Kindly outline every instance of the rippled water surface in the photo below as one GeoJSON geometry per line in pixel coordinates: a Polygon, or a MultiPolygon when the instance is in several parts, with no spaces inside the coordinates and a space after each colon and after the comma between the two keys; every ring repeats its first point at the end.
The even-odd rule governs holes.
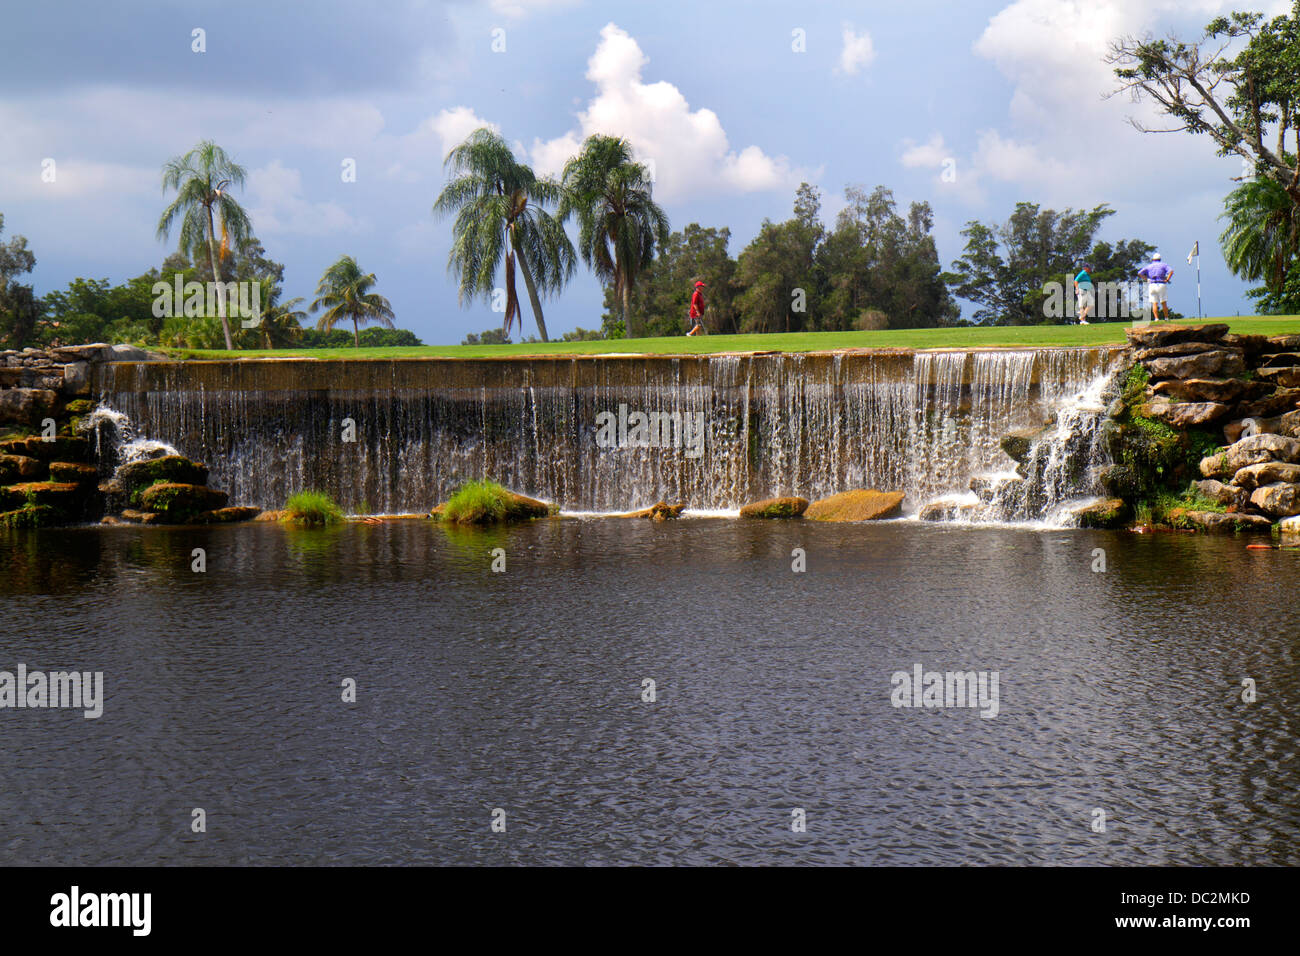
{"type": "Polygon", "coordinates": [[[310,532],[265,525],[189,529],[93,528],[16,533],[0,538],[1,668],[103,670],[108,702],[98,721],[68,711],[0,709],[0,863],[413,863],[1300,864],[1300,642],[1300,552],[1246,551],[1246,539],[925,526],[902,521],[860,526],[694,519],[661,525],[632,521],[559,519],[497,532],[452,532],[429,522],[395,522],[310,532]],[[973,711],[891,707],[891,673],[927,669],[998,671],[1001,712],[992,720],[973,711]],[[190,832],[193,808],[207,811],[207,833],[190,832]],[[191,572],[192,549],[206,549],[207,573],[191,572]],[[1258,702],[1242,703],[1241,680],[1257,681],[1258,702]],[[806,811],[807,833],[791,832],[792,809],[806,811]],[[343,679],[356,679],[357,703],[341,701],[343,679]],[[792,573],[792,549],[805,549],[807,572],[792,573]],[[491,573],[493,548],[505,549],[506,572],[491,573]],[[506,833],[490,831],[493,808],[505,810],[506,833]],[[1096,808],[1106,812],[1106,833],[1091,830],[1096,808]],[[1094,548],[1104,549],[1107,571],[1093,572],[1094,548]],[[655,681],[656,702],[643,701],[643,680],[655,681]]]}

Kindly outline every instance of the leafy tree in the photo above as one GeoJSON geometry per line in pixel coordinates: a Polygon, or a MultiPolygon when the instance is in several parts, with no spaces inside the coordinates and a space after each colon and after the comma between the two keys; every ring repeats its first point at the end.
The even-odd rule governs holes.
{"type": "Polygon", "coordinates": [[[1282,185],[1272,178],[1263,177],[1244,181],[1228,195],[1221,219],[1228,220],[1219,240],[1226,263],[1233,273],[1247,280],[1264,282],[1263,286],[1247,293],[1261,302],[1261,309],[1271,312],[1294,312],[1300,304],[1284,291],[1296,263],[1297,252],[1300,248],[1300,207],[1293,203],[1282,185]]]}
{"type": "Polygon", "coordinates": [[[1219,155],[1237,154],[1261,177],[1279,184],[1293,203],[1300,205],[1300,149],[1288,155],[1285,148],[1288,137],[1300,136],[1300,0],[1296,0],[1290,16],[1282,15],[1268,21],[1261,13],[1237,12],[1211,20],[1199,42],[1127,37],[1113,41],[1108,59],[1121,83],[1116,92],[1127,92],[1136,100],[1152,98],[1175,123],[1170,127],[1154,130],[1135,120],[1130,121],[1139,131],[1184,131],[1208,136],[1217,144],[1219,155]]]}
{"type": "MultiPolygon", "coordinates": [[[[706,306],[703,324],[713,332],[734,332],[737,328],[734,282],[737,265],[728,252],[730,231],[691,223],[684,230],[670,234],[653,261],[642,274],[629,299],[630,315],[640,333],[649,336],[667,336],[679,334],[689,328],[687,317],[690,298],[696,281],[704,281],[706,306]]],[[[622,304],[611,285],[605,288],[602,337],[617,338],[623,336],[609,334],[622,328],[622,304]]]]}
{"type": "Polygon", "coordinates": [[[735,280],[741,290],[734,300],[739,314],[739,332],[801,331],[816,328],[815,320],[825,279],[816,257],[826,231],[819,218],[820,198],[817,189],[804,182],[797,191],[793,219],[777,224],[765,219],[758,235],[738,256],[735,280]]]}
{"type": "Polygon", "coordinates": [[[1048,283],[1059,283],[1073,295],[1071,282],[1080,264],[1094,258],[1094,280],[1131,280],[1139,262],[1154,248],[1140,241],[1122,241],[1114,245],[1094,242],[1096,234],[1114,210],[1102,203],[1091,210],[1050,210],[1028,202],[1019,202],[1007,223],[993,227],[972,220],[961,233],[967,240],[963,256],[953,263],[953,271],[943,275],[955,294],[976,304],[975,323],[1005,325],[1050,324],[1056,320],[1048,317],[1045,302],[1050,296],[1048,283]]]}
{"type": "Polygon", "coordinates": [[[943,281],[936,246],[931,235],[933,215],[928,203],[911,203],[906,220],[898,214],[892,191],[880,185],[868,195],[862,187],[850,186],[845,191],[848,206],[839,213],[835,230],[827,236],[818,249],[817,259],[827,286],[822,305],[819,327],[825,329],[847,329],[860,326],[864,321],[886,322],[889,327],[910,328],[949,325],[961,314],[943,281]]]}
{"type": "Polygon", "coordinates": [[[281,289],[272,277],[260,279],[262,310],[260,322],[256,328],[244,331],[260,338],[259,346],[268,349],[282,348],[294,345],[301,337],[303,331],[301,323],[307,318],[307,312],[301,307],[306,300],[301,297],[280,301],[281,289]]]}
{"type": "Polygon", "coordinates": [[[345,255],[325,271],[318,285],[316,300],[309,306],[312,313],[325,309],[317,324],[319,331],[331,331],[341,320],[350,319],[354,326],[354,346],[360,348],[359,325],[375,322],[391,330],[394,314],[387,299],[370,291],[378,281],[374,273],[364,274],[353,257],[345,255]]]}
{"type": "Polygon", "coordinates": [[[667,216],[653,200],[653,185],[647,167],[634,161],[628,140],[604,135],[592,135],[584,143],[580,154],[567,162],[561,175],[564,191],[557,214],[562,222],[575,215],[579,226],[578,251],[599,280],[612,285],[615,297],[622,304],[622,315],[629,335],[636,338],[645,332],[630,316],[631,295],[638,281],[654,261],[656,250],[667,242],[669,227],[667,216]]]}
{"type": "Polygon", "coordinates": [[[504,331],[499,329],[488,329],[481,333],[469,333],[461,343],[463,345],[474,345],[507,344],[509,341],[504,331]]]}
{"type": "MultiPolygon", "coordinates": [[[[251,236],[251,224],[245,211],[229,193],[230,186],[242,186],[246,176],[245,168],[233,162],[223,149],[211,141],[203,140],[187,153],[168,162],[163,168],[163,190],[174,189],[178,195],[161,215],[157,229],[158,239],[166,239],[175,223],[180,223],[180,250],[191,250],[206,237],[211,275],[219,275],[218,259],[226,255],[230,244],[240,246],[251,236]],[[219,253],[216,232],[217,219],[221,225],[221,248],[219,253]]],[[[216,298],[227,350],[234,347],[226,314],[223,289],[216,298]]]]}
{"type": "Polygon", "coordinates": [[[480,128],[448,153],[444,165],[451,177],[436,200],[432,211],[439,216],[453,215],[453,241],[447,267],[459,276],[458,298],[463,306],[478,296],[489,302],[497,287],[495,278],[504,258],[506,308],[502,334],[506,335],[517,318],[522,332],[522,317],[515,286],[515,262],[524,278],[536,324],[543,341],[547,340],[540,295],[559,291],[575,271],[574,250],[558,218],[551,216],[541,206],[559,201],[562,188],[551,180],[537,178],[530,167],[517,161],[503,138],[489,129],[480,128]]]}
{"type": "MultiPolygon", "coordinates": [[[[32,271],[36,263],[35,256],[28,247],[26,238],[20,235],[12,237],[7,243],[0,243],[0,339],[13,348],[22,348],[32,334],[43,308],[42,301],[35,297],[31,286],[17,283],[17,277],[32,271]]],[[[0,234],[4,229],[4,216],[0,212],[0,234]]]]}

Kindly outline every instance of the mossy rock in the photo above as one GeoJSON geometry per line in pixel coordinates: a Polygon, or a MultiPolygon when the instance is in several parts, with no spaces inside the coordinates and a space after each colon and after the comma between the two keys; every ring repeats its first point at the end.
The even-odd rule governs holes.
{"type": "Polygon", "coordinates": [[[0,507],[11,509],[18,508],[28,505],[40,505],[49,506],[68,512],[75,511],[84,497],[84,489],[75,483],[55,482],[27,482],[0,488],[0,507]]]}
{"type": "Polygon", "coordinates": [[[75,399],[68,402],[65,407],[65,413],[78,416],[86,414],[93,410],[95,403],[88,399],[75,399]]]}
{"type": "Polygon", "coordinates": [[[459,524],[476,525],[518,522],[551,516],[558,513],[560,507],[509,490],[490,482],[482,482],[460,490],[447,502],[431,510],[431,516],[436,513],[443,520],[459,524]]]}
{"type": "Polygon", "coordinates": [[[47,527],[65,523],[65,517],[59,509],[46,505],[27,505],[21,508],[0,513],[0,527],[15,529],[47,527]]]}
{"type": "Polygon", "coordinates": [[[1125,524],[1131,513],[1128,504],[1120,498],[1109,498],[1076,509],[1072,512],[1080,527],[1096,529],[1118,528],[1125,524]]]}
{"type": "Polygon", "coordinates": [[[809,506],[809,501],[801,497],[793,496],[766,499],[751,503],[744,506],[740,509],[740,517],[744,518],[767,519],[788,519],[801,517],[809,506]]]}
{"type": "Polygon", "coordinates": [[[140,504],[140,493],[152,485],[159,483],[169,483],[201,486],[206,484],[208,477],[208,468],[181,455],[170,455],[161,457],[130,462],[120,467],[114,476],[115,480],[133,504],[140,504]]]}
{"type": "Polygon", "coordinates": [[[94,465],[74,462],[51,462],[48,467],[50,479],[56,482],[65,482],[79,484],[98,484],[98,470],[94,465]]]}
{"type": "Polygon", "coordinates": [[[16,483],[16,482],[42,480],[48,477],[49,473],[47,463],[25,455],[0,454],[0,485],[16,483]]]}
{"type": "Polygon", "coordinates": [[[1265,533],[1272,531],[1272,522],[1267,518],[1258,515],[1232,512],[1220,512],[1196,510],[1188,508],[1172,508],[1165,513],[1164,520],[1171,527],[1187,530],[1214,533],[1235,533],[1244,532],[1265,533]]]}
{"type": "Polygon", "coordinates": [[[192,518],[190,523],[201,524],[234,523],[255,520],[262,512],[260,508],[249,506],[230,506],[199,513],[192,518]]]}
{"type": "Polygon", "coordinates": [[[664,502],[660,501],[650,507],[623,514],[619,517],[639,519],[647,519],[660,522],[677,519],[686,507],[685,503],[670,505],[664,502]]]}
{"type": "Polygon", "coordinates": [[[227,493],[211,489],[203,485],[173,482],[162,482],[149,487],[140,494],[141,510],[157,513],[170,522],[186,522],[202,513],[224,508],[228,501],[227,493]]]}
{"type": "Polygon", "coordinates": [[[25,438],[15,438],[0,442],[0,454],[19,455],[30,457],[44,462],[59,461],[86,461],[89,455],[89,441],[83,437],[55,436],[49,440],[38,436],[30,436],[25,438]]]}
{"type": "Polygon", "coordinates": [[[823,521],[851,522],[874,520],[899,516],[905,493],[858,489],[840,493],[811,503],[803,515],[809,519],[823,521]]]}

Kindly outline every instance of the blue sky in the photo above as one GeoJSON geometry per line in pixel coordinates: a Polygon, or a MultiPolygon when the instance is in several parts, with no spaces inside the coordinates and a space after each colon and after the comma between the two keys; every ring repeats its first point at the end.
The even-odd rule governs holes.
{"type": "MultiPolygon", "coordinates": [[[[33,280],[39,295],[80,276],[125,279],[159,264],[173,248],[156,240],[161,164],[206,137],[218,141],[250,171],[242,201],[271,257],[286,264],[286,293],[311,297],[321,272],[342,253],[355,255],[393,303],[398,323],[430,343],[451,343],[501,322],[485,303],[462,309],[446,267],[450,225],[431,216],[445,150],[478,125],[493,124],[539,172],[554,171],[591,131],[625,135],[656,170],[656,194],[676,229],[690,222],[731,227],[733,256],[754,236],[764,218],[785,219],[801,179],[819,185],[829,222],[848,183],[890,186],[901,204],[924,198],[934,206],[939,253],[945,266],[962,253],[959,231],[967,220],[1003,221],[1019,199],[1079,208],[1107,202],[1117,209],[1103,236],[1153,241],[1180,272],[1170,293],[1175,309],[1195,315],[1195,290],[1184,256],[1200,239],[1206,314],[1248,312],[1243,283],[1228,275],[1217,248],[1221,203],[1242,163],[1217,157],[1210,141],[1182,134],[1142,135],[1126,122],[1150,107],[1102,95],[1114,85],[1101,56],[1116,35],[1173,32],[1193,38],[1214,14],[1241,6],[1240,0],[1015,0],[1011,2],[600,3],[566,0],[338,2],[80,3],[47,0],[8,11],[0,52],[0,205],[8,236],[25,234],[39,261],[33,280]],[[194,28],[205,30],[206,53],[192,51],[194,28]],[[356,162],[356,182],[342,181],[346,159],[356,162]],[[47,159],[54,159],[54,182],[41,178],[47,159]],[[949,159],[956,179],[940,176],[949,159]]],[[[560,298],[545,303],[550,333],[600,325],[601,291],[582,270],[560,298]]],[[[1274,14],[1290,4],[1272,0],[1255,6],[1274,14]]]]}

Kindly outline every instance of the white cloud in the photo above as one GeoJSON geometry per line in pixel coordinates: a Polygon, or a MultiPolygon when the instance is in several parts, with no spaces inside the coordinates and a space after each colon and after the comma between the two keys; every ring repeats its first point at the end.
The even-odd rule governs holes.
{"type": "Polygon", "coordinates": [[[731,147],[718,115],[705,107],[694,111],[678,88],[667,81],[644,83],[641,73],[649,60],[630,34],[611,23],[601,30],[598,46],[588,62],[586,77],[596,85],[596,94],[578,115],[579,127],[550,140],[535,139],[529,155],[538,173],[558,173],[565,160],[576,153],[585,137],[598,133],[624,137],[630,142],[638,160],[654,164],[656,196],[668,202],[694,197],[791,188],[810,174],[794,168],[785,156],[771,156],[755,144],[736,150],[731,147]]]}
{"type": "Polygon", "coordinates": [[[920,167],[936,167],[941,166],[951,153],[945,144],[943,136],[936,132],[925,144],[918,144],[909,139],[904,140],[904,151],[901,158],[902,165],[909,168],[920,167]]]}
{"type": "Polygon", "coordinates": [[[514,19],[522,18],[534,13],[548,13],[577,5],[581,0],[490,0],[490,9],[495,13],[514,19]]]}
{"type": "Polygon", "coordinates": [[[250,171],[248,178],[250,201],[249,215],[258,234],[272,236],[279,234],[324,235],[359,231],[359,224],[347,211],[333,201],[311,202],[302,195],[303,189],[300,170],[284,167],[279,160],[273,160],[269,165],[250,171]]]}
{"type": "Polygon", "coordinates": [[[498,126],[479,117],[469,106],[458,106],[450,109],[443,109],[428,122],[430,130],[438,137],[441,153],[440,160],[445,158],[448,152],[465,140],[468,135],[477,129],[487,127],[496,132],[500,131],[498,126]]]}
{"type": "MultiPolygon", "coordinates": [[[[1150,102],[1134,103],[1126,96],[1105,97],[1118,83],[1105,57],[1112,41],[1119,36],[1169,32],[1194,39],[1210,17],[1241,5],[1230,0],[1014,0],[993,16],[973,45],[973,52],[991,62],[1013,85],[1003,127],[980,129],[973,149],[956,150],[937,132],[925,143],[903,140],[899,161],[908,168],[934,168],[939,186],[969,203],[982,203],[991,183],[1010,183],[1023,188],[1019,198],[1079,207],[1106,201],[1117,204],[1143,201],[1146,186],[1134,170],[1160,170],[1170,191],[1230,186],[1208,138],[1143,136],[1127,125],[1130,116],[1157,127],[1167,122],[1150,102]],[[938,170],[949,157],[956,157],[955,178],[941,179],[938,170]]],[[[1287,0],[1269,0],[1269,10],[1289,7],[1287,0]]]]}
{"type": "Polygon", "coordinates": [[[860,34],[856,33],[851,25],[846,23],[842,30],[842,47],[837,71],[850,75],[858,73],[862,68],[869,65],[875,59],[875,50],[870,34],[865,30],[860,34]]]}

